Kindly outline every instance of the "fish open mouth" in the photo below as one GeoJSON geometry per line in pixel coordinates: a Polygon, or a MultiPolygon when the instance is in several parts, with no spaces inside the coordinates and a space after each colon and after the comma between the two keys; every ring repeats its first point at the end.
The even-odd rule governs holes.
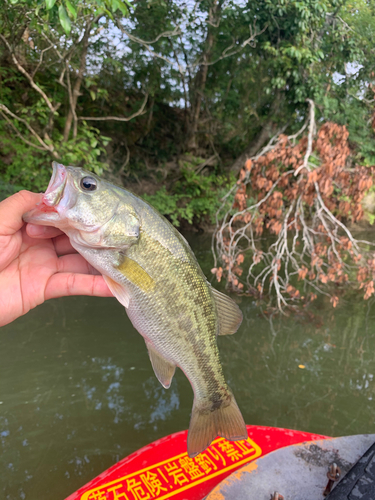
{"type": "Polygon", "coordinates": [[[67,173],[66,169],[63,165],[53,161],[53,171],[52,176],[46,191],[43,196],[42,203],[49,207],[55,207],[60,201],[62,197],[66,182],[67,178],[67,173]]]}
{"type": "Polygon", "coordinates": [[[33,209],[23,215],[23,220],[28,223],[47,225],[55,225],[61,218],[57,208],[57,206],[63,198],[64,190],[67,183],[68,171],[63,165],[53,161],[53,173],[47,189],[43,195],[41,202],[33,209]]]}

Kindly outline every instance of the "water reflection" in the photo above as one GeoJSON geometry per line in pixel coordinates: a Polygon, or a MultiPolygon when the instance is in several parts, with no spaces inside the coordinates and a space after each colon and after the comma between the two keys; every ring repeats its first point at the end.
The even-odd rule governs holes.
{"type": "MultiPolygon", "coordinates": [[[[146,416],[149,418],[146,420],[147,424],[152,424],[154,431],[158,430],[158,421],[165,421],[172,416],[174,410],[179,410],[179,401],[178,384],[177,382],[167,391],[162,387],[157,379],[154,377],[146,381],[143,385],[144,392],[149,401],[150,414],[146,416]]],[[[136,428],[140,428],[140,423],[136,424],[136,428]]]]}
{"type": "Polygon", "coordinates": [[[242,381],[241,395],[236,397],[245,404],[245,413],[254,415],[250,422],[297,428],[330,435],[375,431],[372,401],[374,394],[373,382],[375,335],[373,303],[369,305],[354,298],[346,299],[337,310],[333,310],[323,300],[317,305],[315,313],[323,323],[320,328],[308,322],[296,322],[294,318],[281,318],[272,330],[266,323],[262,324],[255,318],[247,320],[247,328],[242,329],[238,338],[229,339],[233,347],[222,351],[225,362],[230,372],[237,364],[238,374],[232,373],[233,380],[242,381]]]}
{"type": "MultiPolygon", "coordinates": [[[[8,500],[31,499],[62,500],[76,489],[127,454],[162,436],[187,428],[192,404],[192,389],[178,369],[170,389],[165,391],[154,376],[143,339],[131,326],[122,307],[113,299],[77,298],[53,300],[0,330],[0,497],[8,500]]],[[[250,298],[236,298],[244,314],[243,325],[237,335],[218,338],[225,374],[248,423],[287,427],[336,436],[344,434],[375,432],[373,403],[374,393],[375,312],[373,302],[366,303],[354,294],[341,302],[336,310],[322,298],[309,313],[298,317],[274,319],[272,327],[250,298]]],[[[194,237],[192,242],[207,277],[211,266],[210,238],[194,237]]]]}

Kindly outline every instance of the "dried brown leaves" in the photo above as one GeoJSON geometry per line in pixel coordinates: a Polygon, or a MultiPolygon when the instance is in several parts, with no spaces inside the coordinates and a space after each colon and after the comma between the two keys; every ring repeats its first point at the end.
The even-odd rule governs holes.
{"type": "MultiPolygon", "coordinates": [[[[282,309],[302,298],[300,291],[295,286],[298,282],[311,284],[316,290],[329,296],[331,304],[336,307],[339,301],[337,290],[333,293],[329,285],[336,287],[348,283],[358,283],[360,289],[364,289],[366,299],[375,294],[375,257],[369,257],[369,242],[358,242],[344,224],[359,221],[364,216],[361,201],[374,182],[374,167],[357,166],[350,168],[350,152],[347,127],[330,122],[323,124],[313,140],[314,127],[310,123],[308,137],[303,137],[295,144],[295,138],[281,135],[275,145],[267,148],[258,156],[247,161],[240,173],[235,191],[233,208],[238,211],[232,216],[226,214],[216,232],[216,250],[223,265],[212,270],[219,280],[225,275],[230,287],[238,292],[246,292],[263,296],[267,287],[269,296],[276,292],[278,309],[282,309]],[[259,238],[266,229],[277,238],[267,251],[260,248],[259,238]],[[245,260],[245,252],[250,250],[253,258],[245,260]],[[246,288],[241,276],[246,275],[246,288]]],[[[305,303],[311,302],[317,295],[312,293],[303,295],[305,303]]]]}

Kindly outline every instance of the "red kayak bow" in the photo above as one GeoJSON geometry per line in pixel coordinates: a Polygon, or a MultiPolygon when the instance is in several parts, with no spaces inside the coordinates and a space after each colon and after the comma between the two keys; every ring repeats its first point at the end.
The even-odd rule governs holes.
{"type": "Polygon", "coordinates": [[[201,500],[220,482],[238,468],[256,459],[280,448],[294,444],[326,438],[320,435],[278,428],[255,426],[247,426],[248,439],[234,442],[228,441],[223,438],[217,438],[205,451],[194,458],[189,458],[186,449],[187,431],[179,432],[158,440],[140,449],[111,467],[71,495],[65,500],[160,500],[172,498],[176,500],[201,500]]]}

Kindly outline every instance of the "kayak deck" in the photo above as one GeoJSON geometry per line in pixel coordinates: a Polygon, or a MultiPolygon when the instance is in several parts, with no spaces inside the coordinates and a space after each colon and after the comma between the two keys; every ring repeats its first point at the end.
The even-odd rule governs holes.
{"type": "Polygon", "coordinates": [[[340,482],[327,498],[327,500],[375,500],[375,444],[373,444],[364,454],[340,482]]]}
{"type": "MultiPolygon", "coordinates": [[[[363,473],[371,460],[374,469],[375,446],[369,456],[365,453],[375,440],[375,435],[357,435],[351,436],[312,441],[293,445],[277,450],[246,465],[215,487],[211,493],[207,496],[207,500],[269,500],[273,492],[278,492],[286,500],[318,500],[324,498],[323,493],[328,483],[327,472],[330,466],[334,463],[341,469],[340,480],[326,500],[360,500],[374,500],[375,496],[364,496],[365,487],[369,486],[365,479],[361,483],[363,488],[361,493],[356,485],[352,484],[346,494],[342,495],[342,489],[351,473],[350,469],[359,459],[363,473]]],[[[367,478],[375,479],[372,469],[368,471],[367,478]]]]}

